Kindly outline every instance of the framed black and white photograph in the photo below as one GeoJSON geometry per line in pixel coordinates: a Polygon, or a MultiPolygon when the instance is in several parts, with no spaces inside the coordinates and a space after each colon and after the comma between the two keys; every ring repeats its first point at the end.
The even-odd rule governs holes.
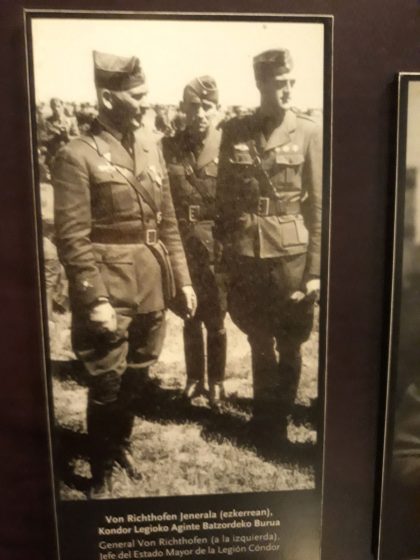
{"type": "Polygon", "coordinates": [[[388,375],[385,436],[379,532],[379,547],[378,558],[382,560],[402,560],[418,558],[420,554],[420,381],[418,367],[419,361],[420,313],[419,268],[420,218],[420,74],[400,73],[399,81],[396,190],[395,203],[394,241],[392,267],[392,283],[389,343],[388,375]]]}
{"type": "Polygon", "coordinates": [[[26,11],[34,195],[36,211],[50,441],[59,559],[66,560],[190,557],[277,558],[299,560],[318,558],[321,550],[329,248],[330,227],[332,16],[266,16],[26,11]]]}

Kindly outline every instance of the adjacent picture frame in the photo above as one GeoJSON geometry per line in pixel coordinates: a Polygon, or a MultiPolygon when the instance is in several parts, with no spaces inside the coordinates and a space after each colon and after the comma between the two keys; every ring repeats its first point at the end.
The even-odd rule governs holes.
{"type": "Polygon", "coordinates": [[[40,297],[42,302],[46,384],[59,560],[93,560],[182,557],[302,560],[321,558],[324,438],[327,423],[326,408],[331,173],[332,49],[333,17],[326,16],[154,13],[27,10],[25,15],[33,161],[33,180],[38,238],[40,297]],[[40,137],[40,119],[49,118],[48,99],[58,97],[69,105],[84,103],[86,124],[94,111],[92,49],[142,57],[141,36],[147,37],[148,54],[144,51],[145,70],[151,73],[150,96],[156,105],[170,105],[175,112],[185,83],[197,73],[217,72],[221,59],[225,66],[220,71],[220,87],[225,111],[252,111],[259,103],[253,79],[252,56],[270,48],[289,47],[297,65],[296,112],[322,128],[322,198],[321,287],[319,303],[315,303],[315,326],[303,352],[303,372],[293,413],[288,417],[287,444],[280,449],[264,446],[258,435],[249,437],[247,427],[252,406],[252,378],[249,346],[245,336],[228,320],[228,343],[227,406],[222,412],[213,412],[205,399],[188,408],[182,400],[183,377],[182,321],[174,315],[168,316],[168,331],[162,357],[152,371],[152,380],[145,380],[143,401],[136,416],[134,455],[144,469],[142,482],[133,484],[122,471],[116,473],[112,496],[103,500],[89,499],[89,452],[86,433],[86,371],[75,358],[70,340],[71,321],[62,269],[50,270],[60,264],[54,255],[53,193],[40,137]],[[165,64],[176,56],[181,60],[176,78],[165,72],[165,64]],[[214,54],[211,41],[199,43],[194,50],[188,40],[214,36],[220,42],[214,54]],[[78,49],[70,51],[69,36],[79,36],[78,49]],[[241,50],[251,32],[254,38],[247,51],[241,50]],[[164,80],[175,82],[162,95],[164,80]],[[248,73],[239,87],[240,71],[248,73]],[[51,277],[55,283],[51,293],[51,277]]]}
{"type": "Polygon", "coordinates": [[[418,370],[419,358],[419,339],[420,333],[418,252],[419,248],[420,221],[420,144],[420,73],[399,73],[398,78],[398,122],[397,126],[395,203],[390,313],[384,443],[382,462],[382,478],[378,527],[378,541],[377,560],[411,560],[420,557],[420,382],[418,370]]]}

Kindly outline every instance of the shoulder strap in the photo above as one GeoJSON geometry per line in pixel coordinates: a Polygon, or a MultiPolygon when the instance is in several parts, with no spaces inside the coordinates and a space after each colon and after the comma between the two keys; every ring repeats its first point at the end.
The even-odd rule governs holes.
{"type": "Polygon", "coordinates": [[[157,215],[160,211],[154,199],[149,191],[145,187],[140,179],[135,177],[133,173],[129,170],[125,168],[115,167],[116,171],[125,178],[125,180],[129,183],[148,205],[153,211],[157,215]]]}
{"type": "Polygon", "coordinates": [[[193,169],[191,167],[192,173],[186,174],[186,177],[188,181],[191,185],[203,199],[203,200],[207,200],[211,198],[211,194],[205,186],[203,182],[198,179],[193,169]]]}
{"type": "Polygon", "coordinates": [[[276,198],[275,189],[272,182],[270,177],[263,167],[262,163],[261,158],[257,149],[256,142],[255,140],[250,140],[248,144],[250,148],[251,157],[253,158],[254,166],[256,172],[256,176],[263,191],[264,195],[274,199],[276,198]]]}
{"type": "MultiPolygon", "coordinates": [[[[113,167],[142,198],[154,212],[157,215],[160,211],[154,199],[147,189],[144,186],[139,179],[137,179],[131,171],[125,168],[118,167],[114,165],[113,167]]],[[[81,140],[85,142],[89,146],[97,152],[100,157],[107,159],[102,155],[100,154],[97,148],[95,136],[93,135],[92,137],[88,136],[81,137],[81,140]]],[[[106,159],[107,163],[110,162],[106,159]]]]}

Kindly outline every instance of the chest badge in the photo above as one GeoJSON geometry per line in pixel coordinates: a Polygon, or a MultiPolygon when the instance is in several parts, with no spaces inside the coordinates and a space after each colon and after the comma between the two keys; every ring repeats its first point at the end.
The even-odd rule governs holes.
{"type": "Polygon", "coordinates": [[[253,161],[250,151],[250,149],[248,145],[244,143],[238,143],[233,146],[233,157],[230,161],[233,163],[241,165],[252,165],[253,161]]]}
{"type": "Polygon", "coordinates": [[[156,169],[154,165],[150,165],[148,168],[148,173],[153,182],[157,183],[160,186],[162,186],[162,178],[158,171],[156,169]]]}

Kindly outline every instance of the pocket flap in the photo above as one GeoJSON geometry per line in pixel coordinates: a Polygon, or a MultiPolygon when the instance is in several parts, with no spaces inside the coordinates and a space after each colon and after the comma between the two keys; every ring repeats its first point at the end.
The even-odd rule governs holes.
{"type": "Polygon", "coordinates": [[[132,249],[124,245],[116,244],[98,244],[94,243],[94,249],[96,261],[100,263],[111,264],[111,263],[118,264],[123,264],[132,265],[134,262],[132,251],[132,249]]]}
{"type": "Polygon", "coordinates": [[[106,170],[95,169],[93,173],[93,179],[95,184],[107,184],[111,183],[122,184],[127,184],[127,182],[114,168],[110,168],[106,170]]]}
{"type": "Polygon", "coordinates": [[[277,153],[275,157],[275,160],[277,164],[285,165],[290,166],[296,166],[301,164],[304,162],[304,158],[302,154],[296,153],[287,154],[281,153],[277,153]]]}
{"type": "Polygon", "coordinates": [[[279,221],[281,225],[281,231],[282,243],[284,247],[287,247],[295,245],[307,245],[309,238],[309,234],[307,229],[302,219],[283,217],[278,217],[279,221]]]}

